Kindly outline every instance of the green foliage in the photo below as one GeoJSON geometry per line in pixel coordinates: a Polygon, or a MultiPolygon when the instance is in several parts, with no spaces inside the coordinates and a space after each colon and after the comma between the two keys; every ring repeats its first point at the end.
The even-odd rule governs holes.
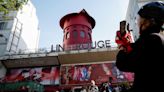
{"type": "Polygon", "coordinates": [[[22,8],[23,5],[27,3],[28,0],[0,0],[0,12],[3,12],[5,14],[9,13],[9,11],[13,11],[18,10],[21,8],[22,8]]]}

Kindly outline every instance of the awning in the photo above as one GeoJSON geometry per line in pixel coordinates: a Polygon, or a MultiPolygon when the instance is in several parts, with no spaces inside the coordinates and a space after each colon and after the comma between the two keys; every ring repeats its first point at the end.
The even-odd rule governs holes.
{"type": "Polygon", "coordinates": [[[107,48],[104,48],[102,49],[83,50],[76,50],[72,51],[58,52],[54,52],[38,54],[37,53],[35,54],[21,55],[17,55],[7,56],[5,57],[1,60],[2,62],[6,67],[7,68],[13,68],[26,67],[30,67],[47,66],[56,66],[66,64],[75,64],[88,63],[92,63],[108,61],[115,61],[118,50],[119,49],[107,48]]]}

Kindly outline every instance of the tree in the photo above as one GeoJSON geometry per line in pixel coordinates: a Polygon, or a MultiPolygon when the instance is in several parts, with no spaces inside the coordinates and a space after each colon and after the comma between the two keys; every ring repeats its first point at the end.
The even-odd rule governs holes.
{"type": "Polygon", "coordinates": [[[3,12],[4,14],[4,15],[8,13],[10,12],[8,11],[12,11],[19,10],[21,8],[23,8],[21,7],[29,1],[27,0],[0,0],[0,12],[3,12]]]}

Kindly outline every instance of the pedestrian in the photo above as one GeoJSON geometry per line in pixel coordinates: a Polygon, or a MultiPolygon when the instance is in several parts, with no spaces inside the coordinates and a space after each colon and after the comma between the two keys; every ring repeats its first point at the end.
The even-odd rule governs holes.
{"type": "Polygon", "coordinates": [[[163,64],[164,58],[164,35],[160,34],[160,31],[162,31],[164,26],[164,3],[162,2],[149,2],[149,3],[143,6],[138,12],[138,24],[140,36],[139,37],[135,42],[136,43],[130,44],[130,45],[132,49],[131,51],[127,53],[124,49],[123,51],[124,48],[119,51],[116,58],[116,66],[117,66],[119,70],[126,72],[132,72],[135,74],[132,88],[130,92],[161,92],[162,89],[163,91],[163,86],[164,85],[160,84],[164,82],[164,77],[162,73],[163,73],[164,67],[164,62],[163,64]]]}
{"type": "Polygon", "coordinates": [[[117,31],[116,32],[115,42],[117,43],[119,49],[126,47],[126,50],[129,51],[132,49],[130,47],[129,49],[129,44],[132,43],[132,38],[129,28],[129,23],[127,26],[127,31],[126,28],[126,21],[124,20],[120,22],[120,29],[117,31]]]}
{"type": "Polygon", "coordinates": [[[80,91],[81,92],[87,92],[87,88],[84,86],[83,86],[80,91]]]}
{"type": "Polygon", "coordinates": [[[99,92],[98,86],[96,85],[94,80],[91,80],[91,84],[88,89],[88,92],[99,92]]]}

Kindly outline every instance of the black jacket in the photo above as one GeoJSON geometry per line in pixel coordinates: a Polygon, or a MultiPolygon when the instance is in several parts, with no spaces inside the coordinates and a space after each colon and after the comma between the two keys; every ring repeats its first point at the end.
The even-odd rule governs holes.
{"type": "Polygon", "coordinates": [[[148,30],[147,29],[147,33],[143,33],[139,38],[133,45],[132,43],[132,48],[133,48],[132,52],[128,53],[125,52],[121,50],[117,55],[116,64],[119,70],[126,72],[132,72],[135,74],[134,77],[134,81],[132,89],[133,91],[131,92],[160,92],[160,90],[163,90],[164,76],[163,77],[164,73],[164,35],[163,38],[161,34],[159,37],[158,33],[153,33],[152,29],[148,30]]]}

